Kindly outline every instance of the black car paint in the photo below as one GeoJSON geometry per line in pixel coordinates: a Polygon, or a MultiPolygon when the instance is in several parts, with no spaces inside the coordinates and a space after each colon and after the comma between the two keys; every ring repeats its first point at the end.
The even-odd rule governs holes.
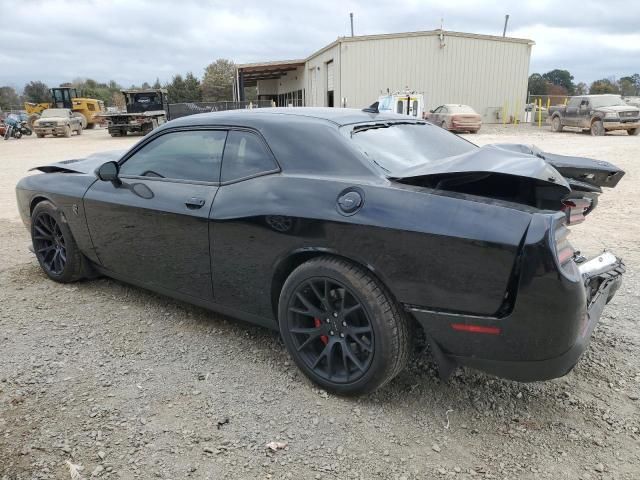
{"type": "MultiPolygon", "coordinates": [[[[93,170],[110,157],[105,155],[48,168],[56,173],[26,177],[16,187],[22,218],[28,224],[33,203],[47,197],[61,209],[82,252],[105,274],[212,309],[276,329],[275,314],[280,285],[294,266],[316,254],[329,253],[344,257],[368,268],[423,326],[435,344],[448,358],[500,374],[502,370],[486,362],[537,362],[561,356],[575,345],[588,307],[582,278],[561,274],[551,246],[555,227],[564,215],[519,204],[402,184],[381,176],[375,167],[362,161],[356,148],[348,144],[338,127],[351,122],[397,120],[397,116],[323,111],[321,119],[282,110],[275,114],[245,113],[205,114],[182,118],[159,128],[132,148],[131,152],[167,130],[211,127],[249,128],[260,134],[271,148],[281,168],[279,172],[221,185],[171,181],[153,178],[121,178],[122,186],[96,180],[93,170]],[[366,201],[355,215],[343,215],[337,205],[339,195],[353,186],[362,190],[366,201]],[[450,329],[452,320],[500,326],[501,335],[475,335],[450,329]],[[203,207],[193,210],[184,203],[194,196],[205,200],[203,207]]],[[[544,377],[562,375],[573,365],[562,365],[544,377]]],[[[534,370],[518,379],[538,379],[534,370]]]]}

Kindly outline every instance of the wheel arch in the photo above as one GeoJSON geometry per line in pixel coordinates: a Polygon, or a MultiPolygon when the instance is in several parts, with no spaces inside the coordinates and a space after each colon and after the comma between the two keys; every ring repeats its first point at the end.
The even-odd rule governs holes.
{"type": "Polygon", "coordinates": [[[286,280],[289,276],[297,267],[314,258],[322,256],[327,256],[341,259],[363,268],[380,282],[397,303],[397,300],[392,289],[382,273],[372,265],[362,259],[343,254],[333,249],[322,247],[307,247],[292,251],[278,259],[275,263],[273,270],[271,285],[271,301],[274,318],[278,319],[278,306],[280,294],[286,280]]]}
{"type": "Polygon", "coordinates": [[[34,210],[37,205],[38,204],[44,201],[48,201],[52,203],[54,202],[49,198],[42,194],[37,194],[31,199],[30,203],[29,212],[30,216],[32,215],[34,210]]]}

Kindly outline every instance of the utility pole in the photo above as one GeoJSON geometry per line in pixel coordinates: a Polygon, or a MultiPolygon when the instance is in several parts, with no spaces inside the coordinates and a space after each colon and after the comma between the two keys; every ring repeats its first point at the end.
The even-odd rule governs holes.
{"type": "Polygon", "coordinates": [[[350,12],[350,19],[351,37],[355,36],[354,35],[354,31],[353,16],[354,16],[353,12],[350,12]]]}
{"type": "Polygon", "coordinates": [[[506,32],[509,19],[509,14],[506,14],[505,16],[505,20],[503,32],[503,37],[507,36],[506,35],[506,32]]]}

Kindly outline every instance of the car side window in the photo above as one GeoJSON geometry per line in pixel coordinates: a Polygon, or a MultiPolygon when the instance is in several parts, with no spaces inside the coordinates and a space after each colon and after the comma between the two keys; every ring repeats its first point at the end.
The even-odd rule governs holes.
{"type": "Polygon", "coordinates": [[[270,152],[262,140],[254,133],[243,131],[230,131],[226,143],[222,167],[221,182],[227,182],[257,175],[263,173],[272,172],[278,169],[278,165],[270,152]]]}
{"type": "Polygon", "coordinates": [[[442,108],[442,106],[438,107],[432,112],[435,113],[440,113],[442,108]]]}
{"type": "Polygon", "coordinates": [[[572,97],[568,102],[567,106],[570,107],[578,107],[582,100],[580,97],[572,97]]]}
{"type": "Polygon", "coordinates": [[[189,131],[171,132],[160,136],[145,145],[125,161],[120,168],[120,176],[145,176],[149,177],[209,182],[218,182],[220,177],[220,170],[227,132],[219,130],[200,130],[198,131],[189,131]]]}

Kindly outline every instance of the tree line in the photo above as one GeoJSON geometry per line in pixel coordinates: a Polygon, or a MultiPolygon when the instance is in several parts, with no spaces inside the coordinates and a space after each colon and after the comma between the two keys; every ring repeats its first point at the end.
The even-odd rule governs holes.
{"type": "MultiPolygon", "coordinates": [[[[145,82],[140,85],[130,85],[129,89],[166,88],[170,103],[231,101],[233,96],[233,83],[235,75],[236,66],[233,61],[221,58],[210,64],[205,69],[201,79],[195,76],[192,72],[187,72],[184,76],[178,73],[172,77],[171,81],[163,83],[157,78],[152,84],[145,82]]],[[[102,100],[106,106],[124,107],[124,98],[120,92],[124,88],[115,81],[111,80],[105,83],[90,79],[77,78],[70,82],[62,83],[60,87],[74,87],[78,89],[78,94],[84,97],[102,100]]],[[[25,102],[42,103],[51,101],[50,87],[41,81],[31,81],[25,85],[21,95],[12,87],[6,86],[0,87],[0,109],[7,110],[11,108],[19,107],[25,102]]],[[[255,89],[246,89],[246,96],[248,100],[254,100],[256,96],[255,89]]]]}
{"type": "Polygon", "coordinates": [[[560,69],[555,69],[543,74],[533,73],[528,80],[528,90],[530,95],[534,96],[547,95],[560,97],[565,96],[592,94],[619,94],[625,96],[640,96],[640,74],[636,73],[622,77],[616,80],[614,77],[597,80],[588,85],[584,82],[574,83],[574,78],[569,71],[560,69]]]}

